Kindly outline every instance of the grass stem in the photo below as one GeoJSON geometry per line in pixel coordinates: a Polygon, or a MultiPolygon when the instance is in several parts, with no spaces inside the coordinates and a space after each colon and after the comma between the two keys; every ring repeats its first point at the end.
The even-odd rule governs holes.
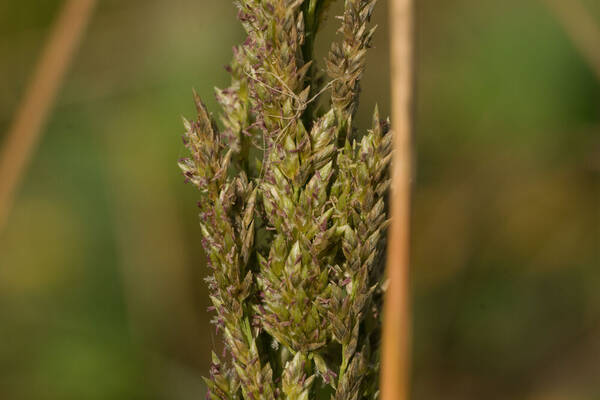
{"type": "Polygon", "coordinates": [[[412,117],[413,61],[413,17],[414,7],[413,0],[391,0],[389,14],[390,21],[392,128],[394,135],[394,159],[392,163],[392,183],[390,205],[392,222],[389,231],[387,251],[387,277],[389,282],[384,303],[383,337],[381,381],[381,400],[407,400],[409,396],[411,323],[409,283],[410,212],[412,165],[412,143],[411,136],[413,122],[412,117]]]}
{"type": "Polygon", "coordinates": [[[5,140],[0,153],[0,233],[3,228],[13,203],[15,193],[24,175],[28,163],[40,139],[43,126],[46,121],[64,77],[92,13],[96,0],[67,0],[64,5],[53,27],[25,93],[22,102],[18,107],[14,119],[5,136],[5,140]]]}

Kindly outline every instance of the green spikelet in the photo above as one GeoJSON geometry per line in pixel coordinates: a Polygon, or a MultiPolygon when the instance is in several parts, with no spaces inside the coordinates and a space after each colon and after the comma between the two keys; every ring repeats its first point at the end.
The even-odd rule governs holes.
{"type": "Polygon", "coordinates": [[[246,42],[234,49],[231,87],[215,90],[222,109],[220,130],[202,102],[196,97],[198,119],[185,122],[184,142],[191,155],[179,163],[186,180],[199,188],[200,228],[210,273],[207,280],[215,313],[213,321],[224,341],[227,356],[223,362],[214,355],[210,378],[206,379],[210,400],[315,399],[376,399],[379,362],[380,313],[382,294],[382,269],[387,221],[386,198],[390,183],[388,173],[391,151],[389,123],[380,119],[376,108],[371,130],[362,135],[353,135],[352,119],[357,107],[366,54],[375,30],[368,25],[376,0],[345,0],[339,42],[332,44],[326,63],[327,82],[320,84],[316,77],[312,49],[318,27],[331,0],[237,0],[238,16],[247,33],[246,42]],[[330,110],[316,113],[311,105],[330,92],[330,110]]]}

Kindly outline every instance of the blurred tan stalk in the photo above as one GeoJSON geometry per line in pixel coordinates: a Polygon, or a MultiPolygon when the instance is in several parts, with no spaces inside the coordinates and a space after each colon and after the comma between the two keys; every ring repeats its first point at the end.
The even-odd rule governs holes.
{"type": "Polygon", "coordinates": [[[542,0],[553,13],[555,17],[561,25],[576,47],[586,60],[598,79],[600,81],[600,28],[579,0],[542,0]]]}
{"type": "Polygon", "coordinates": [[[0,154],[0,233],[3,228],[11,208],[16,191],[35,148],[40,138],[42,130],[72,58],[91,16],[96,0],[67,0],[64,5],[53,27],[25,93],[7,133],[0,154]]]}
{"type": "Polygon", "coordinates": [[[381,383],[381,400],[405,400],[409,398],[411,323],[409,283],[410,214],[412,150],[411,138],[412,124],[413,52],[413,21],[414,5],[413,0],[391,0],[389,13],[390,23],[392,127],[394,134],[394,158],[392,168],[392,189],[390,205],[392,222],[389,231],[387,250],[387,270],[388,284],[384,306],[384,314],[381,383]]]}

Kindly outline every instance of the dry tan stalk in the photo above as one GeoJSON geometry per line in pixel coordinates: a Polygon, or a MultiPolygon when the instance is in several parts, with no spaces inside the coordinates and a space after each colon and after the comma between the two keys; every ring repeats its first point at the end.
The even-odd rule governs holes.
{"type": "Polygon", "coordinates": [[[595,74],[598,80],[600,80],[600,27],[594,21],[583,5],[579,0],[542,0],[553,13],[555,17],[561,25],[575,46],[585,59],[595,74]]]}
{"type": "Polygon", "coordinates": [[[394,135],[394,159],[392,165],[392,188],[390,204],[392,223],[389,231],[387,251],[387,272],[389,283],[384,304],[384,315],[381,384],[381,400],[406,400],[409,395],[411,320],[409,294],[409,244],[412,150],[411,138],[412,124],[413,52],[413,19],[414,5],[412,0],[392,0],[390,4],[391,78],[392,119],[394,135]]]}
{"type": "Polygon", "coordinates": [[[0,154],[0,232],[1,232],[11,207],[17,187],[23,176],[26,167],[39,140],[42,129],[75,51],[82,37],[97,0],[68,0],[64,5],[53,27],[51,34],[46,43],[41,56],[23,97],[11,126],[6,134],[6,138],[0,154]]]}

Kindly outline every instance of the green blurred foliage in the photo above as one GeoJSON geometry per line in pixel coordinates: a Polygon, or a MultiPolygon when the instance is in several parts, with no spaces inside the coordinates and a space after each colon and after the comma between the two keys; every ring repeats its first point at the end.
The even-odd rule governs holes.
{"type": "MultiPolygon", "coordinates": [[[[600,338],[600,84],[552,15],[539,1],[421,0],[417,12],[416,164],[413,227],[414,349],[414,399],[599,399],[600,338]]],[[[0,393],[2,399],[192,399],[205,391],[199,376],[207,373],[213,336],[204,283],[205,273],[192,187],[184,186],[175,162],[182,153],[180,115],[193,116],[192,87],[217,111],[212,88],[229,82],[223,67],[231,58],[231,47],[244,38],[229,0],[102,0],[69,73],[0,240],[0,393]]],[[[5,133],[61,1],[9,0],[0,3],[0,135],[5,133]]],[[[386,2],[382,0],[375,17],[380,27],[367,66],[358,125],[367,126],[375,102],[385,114],[389,108],[386,2]]],[[[600,25],[599,2],[583,1],[600,25]]],[[[322,36],[335,35],[335,19],[330,17],[322,36]]]]}

